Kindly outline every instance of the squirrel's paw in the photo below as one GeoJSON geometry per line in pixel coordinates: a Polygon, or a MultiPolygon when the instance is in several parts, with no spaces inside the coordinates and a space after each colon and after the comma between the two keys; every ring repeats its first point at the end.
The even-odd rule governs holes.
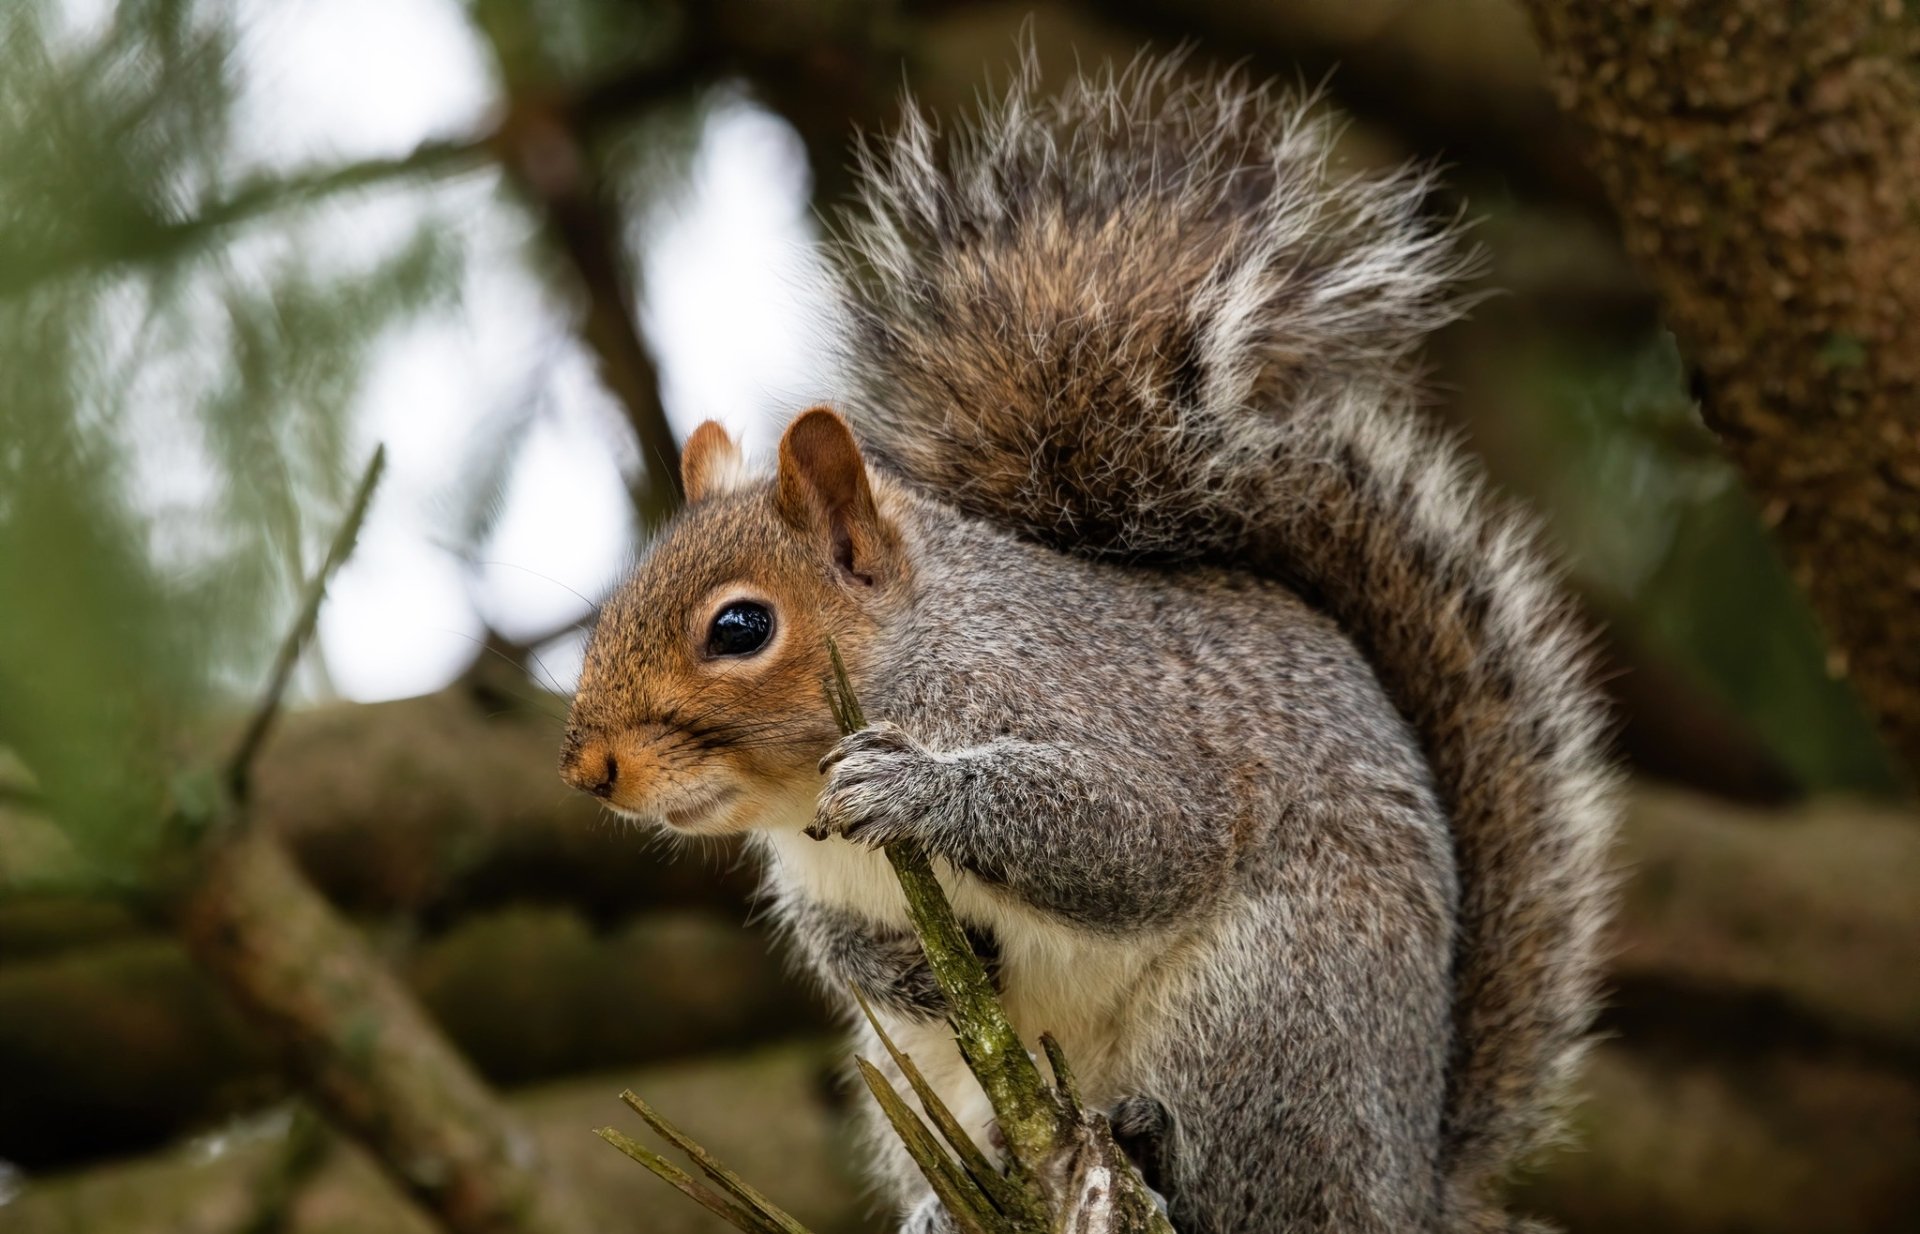
{"type": "Polygon", "coordinates": [[[910,835],[924,834],[926,811],[937,804],[943,764],[896,725],[880,722],[842,738],[820,761],[820,769],[830,775],[806,834],[819,841],[837,835],[875,848],[910,835]]]}

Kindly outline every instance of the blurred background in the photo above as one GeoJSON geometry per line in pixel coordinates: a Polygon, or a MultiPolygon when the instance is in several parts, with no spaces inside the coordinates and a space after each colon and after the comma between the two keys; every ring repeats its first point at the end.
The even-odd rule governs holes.
{"type": "Polygon", "coordinates": [[[674,504],[674,440],[710,416],[764,451],[788,413],[835,396],[813,246],[848,191],[851,135],[887,126],[903,86],[949,116],[1006,73],[1024,28],[1050,78],[1150,48],[1314,87],[1349,118],[1341,154],[1355,168],[1433,158],[1448,169],[1433,212],[1472,218],[1493,294],[1428,350],[1435,405],[1506,490],[1539,509],[1596,619],[1634,782],[1611,996],[1573,1148],[1520,1181],[1524,1205],[1579,1232],[1920,1229],[1920,818],[1767,533],[1768,518],[1701,420],[1689,368],[1554,97],[1526,16],[1511,0],[957,4],[875,0],[8,0],[0,15],[0,1231],[712,1230],[704,1215],[593,1137],[632,1086],[822,1234],[884,1228],[859,1186],[833,1027],[749,910],[752,875],[729,851],[681,849],[618,825],[564,792],[554,772],[558,728],[593,608],[674,504]],[[387,467],[264,744],[234,751],[377,444],[387,467]]]}

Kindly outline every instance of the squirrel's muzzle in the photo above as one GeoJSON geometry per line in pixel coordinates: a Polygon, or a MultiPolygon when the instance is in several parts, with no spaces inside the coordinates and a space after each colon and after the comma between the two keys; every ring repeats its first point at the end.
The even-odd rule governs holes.
{"type": "Polygon", "coordinates": [[[657,722],[607,728],[577,727],[568,730],[560,767],[561,777],[569,786],[599,799],[623,814],[649,816],[681,830],[700,830],[742,797],[742,788],[715,756],[688,742],[682,732],[657,722]]]}
{"type": "Polygon", "coordinates": [[[603,737],[569,734],[564,750],[560,771],[563,781],[573,788],[604,800],[612,798],[619,776],[619,761],[612,744],[603,737]]]}

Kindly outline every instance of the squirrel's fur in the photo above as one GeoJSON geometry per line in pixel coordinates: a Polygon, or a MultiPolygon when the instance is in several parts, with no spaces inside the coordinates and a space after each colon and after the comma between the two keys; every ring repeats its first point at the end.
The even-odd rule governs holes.
{"type": "Polygon", "coordinates": [[[1602,863],[1613,825],[1599,695],[1589,684],[1584,637],[1520,518],[1496,508],[1454,448],[1417,416],[1407,358],[1428,330],[1449,319],[1463,262],[1450,235],[1423,219],[1424,175],[1343,178],[1330,168],[1331,127],[1296,100],[1225,83],[1174,88],[1163,65],[1117,80],[1072,82],[1056,100],[1037,98],[1030,72],[939,161],[933,125],[911,107],[898,137],[865,152],[864,219],[848,231],[853,365],[864,396],[847,411],[876,459],[927,492],[1058,549],[1137,561],[1230,563],[1302,586],[1356,642],[1423,743],[1454,827],[1463,887],[1457,1007],[1461,1045],[1450,1079],[1448,1155],[1455,1171],[1495,1174],[1534,1140],[1577,1055],[1595,1004],[1595,950],[1608,900],[1602,863]]]}
{"type": "MultiPolygon", "coordinates": [[[[958,912],[980,934],[1022,1033],[1057,1032],[1092,1098],[1163,1134],[1157,1174],[1182,1231],[1506,1229],[1493,1185],[1547,1133],[1591,1019],[1613,810],[1583,635],[1522,519],[1502,508],[1417,407],[1410,355],[1426,331],[1449,318],[1463,261],[1448,230],[1423,218],[1424,176],[1343,177],[1330,166],[1331,130],[1304,102],[1227,84],[1181,87],[1162,64],[1040,95],[1031,72],[947,145],[919,112],[863,155],[865,213],[840,239],[853,439],[824,411],[795,422],[772,482],[750,478],[718,429],[688,444],[691,506],[606,610],[589,650],[564,761],[570,780],[604,793],[645,781],[615,803],[651,815],[721,801],[763,836],[778,914],[828,984],[862,987],[958,1106],[970,1103],[876,844],[914,835],[938,856],[958,912]],[[735,592],[768,598],[781,626],[758,663],[710,663],[675,649],[735,592]],[[834,745],[826,788],[802,761],[834,744],[818,691],[825,634],[839,638],[875,728],[834,745]]],[[[902,1201],[925,1191],[903,1166],[902,1201]]]]}

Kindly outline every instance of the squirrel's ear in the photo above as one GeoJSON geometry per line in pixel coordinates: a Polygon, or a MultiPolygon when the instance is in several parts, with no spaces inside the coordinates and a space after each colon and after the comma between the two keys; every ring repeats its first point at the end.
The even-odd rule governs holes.
{"type": "Polygon", "coordinates": [[[742,452],[718,421],[708,420],[699,425],[687,439],[681,453],[681,475],[688,505],[694,505],[738,487],[748,479],[742,452]]]}
{"type": "Polygon", "coordinates": [[[822,533],[836,565],[848,579],[870,586],[885,575],[892,538],[879,516],[870,487],[866,467],[849,427],[839,415],[826,407],[815,407],[795,418],[780,442],[776,499],[782,518],[799,531],[822,533]]]}

